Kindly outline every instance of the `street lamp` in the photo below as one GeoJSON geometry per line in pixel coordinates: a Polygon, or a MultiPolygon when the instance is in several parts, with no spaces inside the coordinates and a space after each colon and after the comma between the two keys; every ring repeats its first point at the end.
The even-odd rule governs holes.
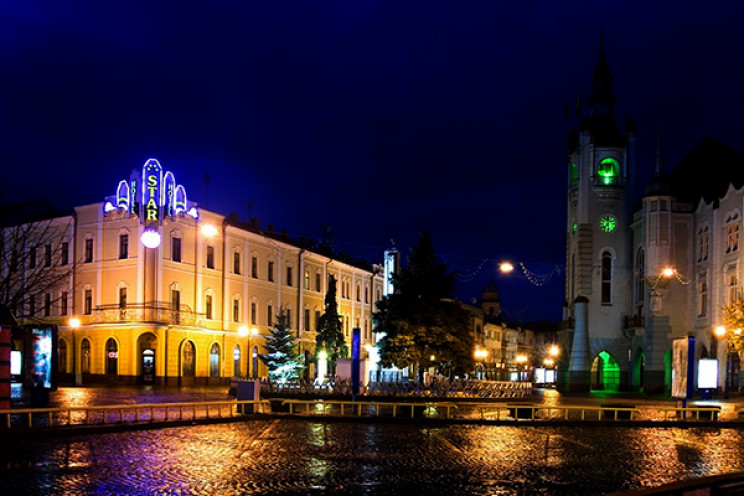
{"type": "Polygon", "coordinates": [[[483,363],[486,359],[488,355],[488,350],[484,348],[476,348],[474,352],[474,357],[478,362],[476,368],[476,378],[483,379],[483,370],[484,366],[483,363]],[[480,377],[477,376],[480,375],[480,377]]]}
{"type": "Polygon", "coordinates": [[[258,362],[254,363],[253,350],[252,342],[253,338],[259,334],[259,330],[255,327],[250,328],[249,345],[249,351],[248,356],[251,365],[250,368],[251,377],[255,379],[259,375],[257,374],[258,362]]]}

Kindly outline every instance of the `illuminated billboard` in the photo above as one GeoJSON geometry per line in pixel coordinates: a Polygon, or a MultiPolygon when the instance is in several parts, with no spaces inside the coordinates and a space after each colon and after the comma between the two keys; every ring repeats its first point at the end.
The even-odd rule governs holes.
{"type": "Polygon", "coordinates": [[[693,396],[694,374],[694,353],[695,341],[693,337],[678,338],[673,340],[672,353],[672,389],[671,394],[673,398],[686,399],[693,396]]]}
{"type": "Polygon", "coordinates": [[[56,326],[50,325],[42,326],[31,325],[24,327],[23,337],[24,345],[24,358],[25,372],[24,383],[27,387],[56,390],[57,386],[57,331],[56,326]]]}

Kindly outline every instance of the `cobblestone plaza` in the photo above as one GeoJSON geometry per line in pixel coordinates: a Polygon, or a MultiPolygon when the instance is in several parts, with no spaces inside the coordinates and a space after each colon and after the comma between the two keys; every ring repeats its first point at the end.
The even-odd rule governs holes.
{"type": "Polygon", "coordinates": [[[744,431],[723,427],[667,428],[524,426],[447,425],[429,429],[425,424],[370,423],[271,419],[219,424],[32,440],[21,443],[0,442],[0,484],[5,494],[333,494],[429,494],[433,495],[544,494],[594,494],[659,485],[687,478],[744,470],[744,431]]]}

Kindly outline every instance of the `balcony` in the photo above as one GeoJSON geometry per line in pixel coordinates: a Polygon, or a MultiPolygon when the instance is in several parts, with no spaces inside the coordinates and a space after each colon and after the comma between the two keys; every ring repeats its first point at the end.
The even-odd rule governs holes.
{"type": "Polygon", "coordinates": [[[634,316],[626,316],[624,320],[625,320],[625,329],[645,328],[645,316],[636,315],[634,316]]]}
{"type": "Polygon", "coordinates": [[[181,305],[177,311],[170,303],[160,302],[141,303],[129,304],[124,307],[117,305],[105,305],[97,307],[93,310],[86,323],[94,324],[113,323],[153,323],[170,325],[201,326],[205,325],[205,314],[194,313],[187,305],[181,305]]]}

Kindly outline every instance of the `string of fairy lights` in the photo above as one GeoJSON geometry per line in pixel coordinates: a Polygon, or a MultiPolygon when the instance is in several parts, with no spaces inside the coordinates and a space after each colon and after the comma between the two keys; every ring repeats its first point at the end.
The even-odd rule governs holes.
{"type": "MultiPolygon", "coordinates": [[[[478,277],[487,265],[494,265],[499,272],[506,274],[513,272],[516,268],[512,263],[493,259],[484,259],[474,266],[466,268],[459,266],[448,261],[445,256],[442,256],[443,261],[451,268],[456,275],[458,281],[465,283],[469,283],[478,277]]],[[[539,287],[546,285],[556,277],[561,275],[563,268],[559,265],[550,265],[548,269],[543,271],[539,271],[528,268],[524,262],[517,262],[517,265],[526,279],[532,284],[539,287]]],[[[537,265],[546,266],[546,264],[534,264],[537,265]]]]}

